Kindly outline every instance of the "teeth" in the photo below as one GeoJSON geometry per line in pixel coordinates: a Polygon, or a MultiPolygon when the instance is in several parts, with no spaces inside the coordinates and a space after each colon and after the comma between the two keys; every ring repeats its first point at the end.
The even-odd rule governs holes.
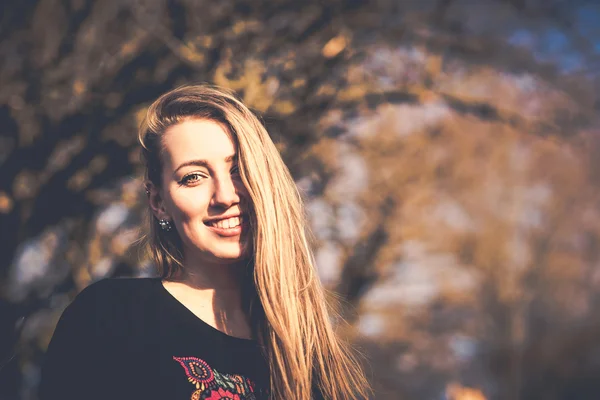
{"type": "Polygon", "coordinates": [[[229,229],[234,228],[240,225],[242,219],[239,217],[233,217],[231,218],[225,219],[210,223],[211,226],[214,226],[223,229],[229,229]]]}

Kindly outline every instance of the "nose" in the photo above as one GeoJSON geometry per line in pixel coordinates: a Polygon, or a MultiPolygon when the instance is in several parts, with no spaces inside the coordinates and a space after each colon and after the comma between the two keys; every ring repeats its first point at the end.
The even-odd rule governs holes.
{"type": "Polygon", "coordinates": [[[214,180],[215,184],[213,196],[211,200],[211,206],[216,207],[221,207],[226,209],[240,202],[240,197],[235,183],[231,176],[232,175],[227,174],[227,176],[214,180]]]}

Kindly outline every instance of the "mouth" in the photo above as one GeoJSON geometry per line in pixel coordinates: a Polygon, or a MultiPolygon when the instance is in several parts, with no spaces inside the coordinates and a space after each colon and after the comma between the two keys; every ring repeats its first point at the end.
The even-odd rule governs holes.
{"type": "Polygon", "coordinates": [[[217,234],[221,236],[229,237],[236,236],[240,235],[242,231],[242,226],[244,222],[244,217],[241,215],[231,217],[206,221],[203,223],[212,231],[217,234]]]}

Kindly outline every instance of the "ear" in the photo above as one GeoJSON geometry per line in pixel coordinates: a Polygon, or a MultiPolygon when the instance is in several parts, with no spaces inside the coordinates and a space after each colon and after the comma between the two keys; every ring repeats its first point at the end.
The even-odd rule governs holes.
{"type": "Polygon", "coordinates": [[[145,182],[146,193],[148,197],[148,202],[151,210],[155,217],[159,220],[165,220],[172,221],[166,210],[160,189],[150,181],[145,182]]]}

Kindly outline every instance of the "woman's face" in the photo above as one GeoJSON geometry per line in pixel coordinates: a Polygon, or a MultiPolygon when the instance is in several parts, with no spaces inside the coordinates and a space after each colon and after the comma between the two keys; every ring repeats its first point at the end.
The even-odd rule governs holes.
{"type": "Polygon", "coordinates": [[[248,208],[249,198],[238,171],[236,147],[224,126],[217,122],[204,119],[189,119],[167,129],[163,137],[163,155],[162,188],[156,192],[161,196],[151,197],[151,204],[157,218],[171,221],[182,240],[185,260],[192,259],[202,262],[226,264],[232,263],[248,257],[250,245],[248,208]]]}

